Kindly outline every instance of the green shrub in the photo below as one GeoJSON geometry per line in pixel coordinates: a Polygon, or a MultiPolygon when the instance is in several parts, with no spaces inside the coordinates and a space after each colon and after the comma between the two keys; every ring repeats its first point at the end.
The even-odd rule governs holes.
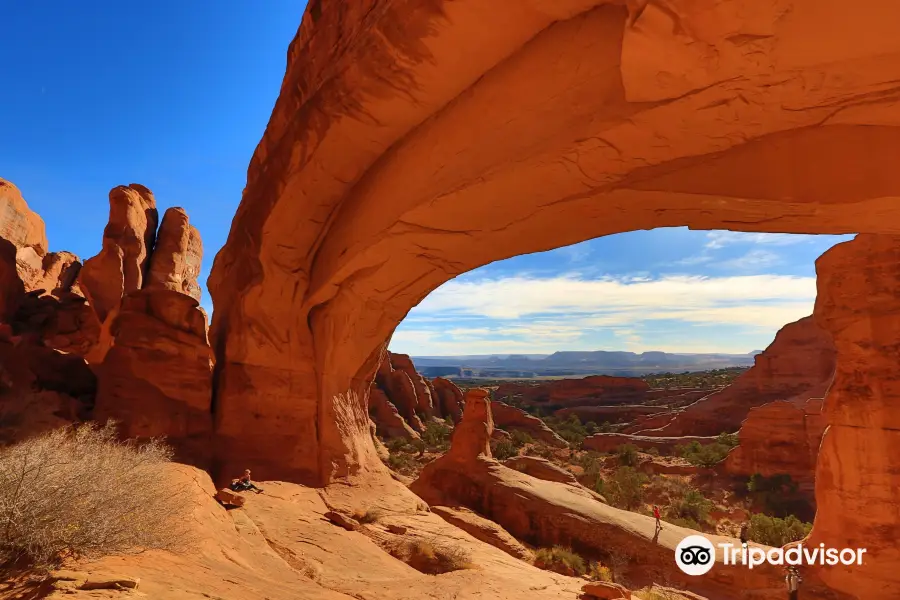
{"type": "Polygon", "coordinates": [[[399,454],[389,454],[387,462],[388,466],[393,470],[401,472],[410,469],[413,465],[413,460],[411,456],[407,454],[397,453],[399,454]]]}
{"type": "Polygon", "coordinates": [[[631,467],[618,467],[611,477],[605,480],[600,479],[595,487],[596,491],[604,495],[609,503],[617,508],[630,509],[637,508],[643,501],[644,490],[643,486],[648,480],[647,476],[631,467]]]}
{"type": "Polygon", "coordinates": [[[721,432],[716,439],[716,443],[733,448],[739,445],[739,437],[737,433],[731,433],[721,432]]]}
{"type": "Polygon", "coordinates": [[[421,435],[423,441],[427,447],[445,451],[449,448],[450,436],[452,432],[452,428],[443,423],[436,421],[429,421],[421,435]]]}
{"type": "Polygon", "coordinates": [[[632,467],[637,466],[639,459],[638,451],[635,445],[629,444],[625,444],[618,447],[616,454],[620,466],[628,466],[632,467]]]}
{"type": "Polygon", "coordinates": [[[544,418],[544,423],[555,432],[575,449],[580,448],[584,439],[588,435],[588,431],[575,414],[564,420],[557,417],[548,417],[544,418]]]}
{"type": "Polygon", "coordinates": [[[783,519],[762,514],[754,514],[751,518],[748,530],[748,538],[759,543],[775,547],[779,547],[789,543],[803,539],[809,534],[813,524],[803,522],[793,515],[789,515],[783,519]]]}
{"type": "Polygon", "coordinates": [[[528,433],[521,430],[512,430],[511,434],[511,440],[517,447],[521,447],[525,445],[525,444],[534,443],[534,440],[528,433]]]}
{"type": "Polygon", "coordinates": [[[584,575],[587,571],[587,565],[585,559],[568,548],[560,546],[555,546],[551,548],[541,548],[536,551],[535,556],[534,565],[540,568],[566,575],[572,575],[579,576],[584,575]]]}
{"type": "Polygon", "coordinates": [[[587,576],[592,580],[596,581],[613,582],[613,576],[610,568],[599,563],[595,562],[591,562],[588,568],[587,576]]]}
{"type": "Polygon", "coordinates": [[[499,460],[504,460],[519,455],[519,448],[514,444],[512,440],[506,439],[502,439],[495,443],[492,449],[493,457],[499,460]]]}
{"type": "Polygon", "coordinates": [[[696,440],[685,445],[676,446],[676,454],[684,458],[693,465],[708,468],[722,461],[733,447],[716,442],[710,444],[702,445],[696,440]]]}
{"type": "Polygon", "coordinates": [[[383,443],[390,453],[394,453],[399,452],[404,450],[408,444],[408,440],[406,438],[399,437],[395,438],[392,438],[383,443]]]}
{"type": "Polygon", "coordinates": [[[713,502],[705,498],[700,491],[690,488],[679,498],[675,499],[673,503],[668,506],[667,515],[675,519],[684,519],[692,521],[696,523],[704,523],[708,521],[710,511],[714,506],[713,502]]]}
{"type": "Polygon", "coordinates": [[[788,474],[777,474],[767,478],[756,472],[747,483],[747,490],[753,504],[761,509],[766,513],[781,517],[793,514],[805,514],[809,512],[809,504],[799,491],[798,486],[788,474]]]}

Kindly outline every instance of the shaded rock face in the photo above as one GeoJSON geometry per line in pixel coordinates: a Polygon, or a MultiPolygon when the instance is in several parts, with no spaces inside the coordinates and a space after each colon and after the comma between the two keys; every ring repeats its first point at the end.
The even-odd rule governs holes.
{"type": "Polygon", "coordinates": [[[492,404],[492,412],[495,426],[505,430],[519,430],[527,433],[536,440],[557,448],[569,447],[567,443],[553,431],[540,419],[522,410],[495,400],[492,404]]]}
{"type": "Polygon", "coordinates": [[[396,408],[381,388],[374,386],[370,390],[369,401],[370,414],[375,425],[377,434],[387,438],[402,437],[409,439],[419,439],[419,435],[398,412],[396,408]]]}
{"type": "Polygon", "coordinates": [[[900,487],[900,357],[897,350],[900,343],[900,236],[858,235],[854,240],[834,246],[816,261],[818,293],[814,313],[817,324],[833,336],[838,359],[834,379],[825,399],[823,413],[827,427],[823,437],[816,469],[817,512],[809,544],[825,543],[838,548],[868,548],[863,565],[836,569],[822,566],[819,575],[833,587],[861,597],[886,598],[900,596],[900,545],[900,515],[897,492],[900,487]]]}
{"type": "Polygon", "coordinates": [[[827,387],[834,373],[836,357],[833,344],[828,333],[821,328],[811,316],[783,326],[766,350],[755,357],[755,365],[739,376],[731,385],[692,404],[668,417],[663,415],[653,416],[628,428],[625,432],[646,435],[673,436],[696,435],[704,436],[737,431],[752,408],[777,400],[788,400],[796,397],[804,400],[821,395],[823,387],[827,387]],[[666,424],[659,426],[662,420],[669,420],[666,424]]]}
{"type": "Polygon", "coordinates": [[[101,420],[111,418],[121,422],[121,432],[124,436],[145,438],[164,436],[173,444],[180,460],[208,468],[213,455],[211,402],[212,394],[212,353],[207,340],[207,326],[205,316],[199,309],[197,300],[180,292],[150,288],[129,293],[110,315],[109,330],[114,342],[97,369],[99,383],[94,417],[101,420]]]}
{"type": "Polygon", "coordinates": [[[456,385],[446,378],[438,377],[431,381],[434,390],[435,406],[439,407],[440,413],[446,418],[451,419],[454,423],[458,423],[462,416],[464,403],[462,391],[456,385]]]}
{"type": "Polygon", "coordinates": [[[811,499],[814,491],[816,461],[825,427],[821,398],[806,399],[802,397],[793,401],[776,401],[750,410],[739,431],[739,445],[729,453],[723,465],[724,471],[732,475],[748,477],[756,473],[769,477],[779,474],[788,474],[811,499]]]}

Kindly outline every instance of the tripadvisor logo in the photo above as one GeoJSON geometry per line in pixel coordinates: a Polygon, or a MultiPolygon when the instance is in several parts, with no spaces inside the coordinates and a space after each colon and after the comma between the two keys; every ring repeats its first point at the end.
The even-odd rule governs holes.
{"type": "Polygon", "coordinates": [[[767,548],[745,544],[723,543],[714,544],[703,535],[690,535],[683,539],[675,549],[675,561],[679,568],[688,575],[697,576],[707,573],[715,562],[717,553],[724,565],[743,565],[751,569],[764,564],[797,566],[806,565],[835,566],[839,564],[846,565],[862,565],[866,548],[850,549],[827,548],[824,544],[810,547],[800,543],[787,549],[781,548],[767,548]]]}

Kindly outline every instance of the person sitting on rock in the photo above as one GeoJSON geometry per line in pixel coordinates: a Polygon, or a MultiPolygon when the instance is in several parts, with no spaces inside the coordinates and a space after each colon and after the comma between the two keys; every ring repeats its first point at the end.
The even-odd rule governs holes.
{"type": "Polygon", "coordinates": [[[258,494],[263,492],[263,490],[257,487],[251,480],[251,471],[247,468],[241,477],[232,481],[231,488],[234,491],[247,491],[254,490],[258,494]]]}

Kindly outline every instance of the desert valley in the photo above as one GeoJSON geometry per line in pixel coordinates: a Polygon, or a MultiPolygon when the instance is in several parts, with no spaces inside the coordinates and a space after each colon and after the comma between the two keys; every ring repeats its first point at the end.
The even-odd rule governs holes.
{"type": "Polygon", "coordinates": [[[900,597],[900,175],[893,162],[900,151],[900,40],[886,24],[900,20],[900,6],[873,0],[855,6],[799,0],[760,5],[737,0],[703,8],[688,0],[607,2],[561,0],[518,3],[310,0],[288,53],[287,70],[271,118],[250,163],[242,199],[204,285],[204,241],[186,211],[138,182],[109,188],[107,223],[91,232],[100,252],[84,258],[55,245],[24,184],[0,178],[0,599],[147,597],[169,600],[552,600],[762,600],[788,598],[887,600],[900,597]],[[625,232],[667,227],[774,234],[853,234],[817,257],[812,313],[782,325],[766,347],[742,352],[539,352],[442,356],[404,350],[397,326],[440,285],[491,263],[625,232]],[[806,547],[866,549],[859,564],[803,564],[798,595],[785,564],[739,565],[716,553],[702,576],[683,569],[683,540],[695,534],[719,544],[768,550],[806,547]]]}

